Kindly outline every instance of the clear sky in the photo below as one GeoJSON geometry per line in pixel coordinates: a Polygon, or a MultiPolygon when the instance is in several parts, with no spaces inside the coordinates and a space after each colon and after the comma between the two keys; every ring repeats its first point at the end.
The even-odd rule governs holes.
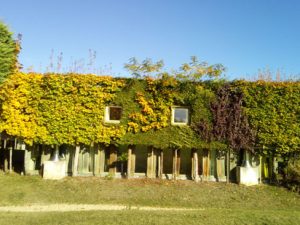
{"type": "Polygon", "coordinates": [[[44,71],[49,64],[52,48],[54,52],[54,64],[60,52],[64,53],[62,59],[64,70],[68,69],[74,61],[84,59],[87,65],[89,57],[89,48],[97,52],[96,61],[93,67],[102,68],[100,72],[107,73],[112,73],[116,76],[126,76],[127,72],[122,67],[132,56],[140,59],[151,58],[155,60],[163,59],[167,68],[177,68],[184,62],[189,61],[190,56],[195,56],[212,64],[221,62],[227,69],[226,75],[230,79],[253,76],[261,69],[268,68],[274,72],[278,69],[287,74],[293,74],[300,78],[300,0],[222,0],[217,1],[213,0],[0,0],[0,19],[6,23],[15,34],[20,32],[23,36],[20,60],[25,69],[33,65],[35,71],[44,71]],[[104,67],[111,64],[112,68],[104,67]]]}

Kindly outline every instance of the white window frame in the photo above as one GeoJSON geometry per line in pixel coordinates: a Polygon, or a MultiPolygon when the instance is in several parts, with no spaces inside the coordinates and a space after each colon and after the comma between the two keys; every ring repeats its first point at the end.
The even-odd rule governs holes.
{"type": "Polygon", "coordinates": [[[122,111],[122,107],[120,106],[106,106],[105,109],[104,122],[107,123],[112,123],[116,124],[120,123],[120,120],[110,120],[110,108],[120,108],[122,111]]]}
{"type": "Polygon", "coordinates": [[[172,111],[171,116],[172,114],[171,119],[171,125],[184,126],[185,126],[189,125],[190,115],[189,115],[190,113],[189,108],[184,106],[172,106],[171,109],[171,113],[172,111]],[[187,111],[186,118],[186,122],[177,122],[173,121],[175,120],[175,110],[178,109],[185,109],[187,111]]]}

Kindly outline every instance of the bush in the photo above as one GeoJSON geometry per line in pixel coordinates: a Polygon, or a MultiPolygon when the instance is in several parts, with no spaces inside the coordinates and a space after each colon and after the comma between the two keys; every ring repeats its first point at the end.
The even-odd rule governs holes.
{"type": "Polygon", "coordinates": [[[296,192],[300,193],[300,160],[298,160],[294,162],[289,164],[287,168],[286,175],[286,179],[285,183],[288,188],[293,191],[296,192]]]}

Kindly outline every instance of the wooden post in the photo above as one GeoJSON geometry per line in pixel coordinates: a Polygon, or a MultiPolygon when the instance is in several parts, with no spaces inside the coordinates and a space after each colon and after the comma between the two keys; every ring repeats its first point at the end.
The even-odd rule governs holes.
{"type": "Polygon", "coordinates": [[[95,163],[96,165],[96,160],[95,160],[96,158],[95,157],[96,153],[94,144],[93,143],[90,147],[90,156],[91,162],[89,163],[93,164],[91,166],[91,171],[93,175],[94,177],[95,175],[95,171],[96,167],[95,163]]]}
{"type": "Polygon", "coordinates": [[[203,179],[206,180],[208,179],[208,174],[209,174],[208,170],[209,166],[208,163],[209,165],[208,160],[208,153],[207,149],[203,149],[202,153],[203,152],[202,162],[203,160],[202,165],[203,175],[203,179]]]}
{"type": "Polygon", "coordinates": [[[178,159],[177,153],[178,155],[178,151],[179,150],[175,149],[173,151],[173,172],[172,170],[173,179],[176,180],[177,178],[177,173],[178,169],[177,168],[178,164],[177,157],[178,159]]]}
{"type": "Polygon", "coordinates": [[[99,156],[99,172],[100,176],[102,176],[104,172],[105,168],[105,151],[104,146],[101,145],[98,150],[99,156]]]}
{"type": "Polygon", "coordinates": [[[216,150],[214,149],[209,149],[209,180],[214,181],[216,180],[216,171],[217,173],[216,168],[216,150]]]}
{"type": "Polygon", "coordinates": [[[136,146],[132,145],[131,161],[131,176],[134,176],[135,172],[136,162],[136,158],[135,147],[136,146]]]}
{"type": "Polygon", "coordinates": [[[78,174],[78,164],[79,156],[80,146],[78,145],[76,145],[75,150],[73,165],[72,177],[73,176],[77,176],[78,174]]]}
{"type": "Polygon", "coordinates": [[[194,149],[192,149],[191,152],[191,177],[193,181],[195,179],[194,175],[195,173],[194,172],[195,168],[193,167],[195,167],[194,158],[194,149]]]}
{"type": "Polygon", "coordinates": [[[7,140],[8,139],[4,139],[4,150],[3,148],[4,152],[4,171],[7,172],[8,170],[8,163],[6,154],[7,140]]]}
{"type": "Polygon", "coordinates": [[[99,174],[99,169],[100,171],[99,164],[100,158],[99,153],[100,153],[99,149],[99,145],[98,144],[94,144],[94,149],[93,162],[94,160],[93,167],[93,174],[94,176],[98,176],[99,174]]]}
{"type": "Polygon", "coordinates": [[[176,176],[179,176],[180,175],[180,171],[181,159],[181,150],[179,150],[181,149],[177,150],[177,157],[176,164],[177,162],[176,169],[176,176]]]}
{"type": "Polygon", "coordinates": [[[198,164],[198,154],[196,149],[192,149],[192,179],[197,182],[199,181],[198,164]]]}
{"type": "Polygon", "coordinates": [[[263,175],[262,176],[263,172],[262,159],[262,157],[260,154],[259,159],[260,163],[259,164],[259,179],[260,183],[259,181],[260,185],[262,183],[262,179],[263,175]]]}
{"type": "Polygon", "coordinates": [[[223,156],[222,156],[218,158],[217,159],[217,178],[219,182],[221,181],[225,181],[226,174],[225,173],[225,160],[223,156]]]}
{"type": "Polygon", "coordinates": [[[211,171],[211,153],[209,149],[206,151],[208,151],[207,158],[207,175],[208,179],[210,179],[211,171]]]}
{"type": "Polygon", "coordinates": [[[132,156],[132,147],[130,146],[128,146],[128,152],[127,167],[127,178],[131,178],[131,177],[132,173],[131,175],[132,169],[131,171],[132,156]]]}
{"type": "Polygon", "coordinates": [[[14,148],[10,147],[9,152],[9,173],[12,173],[12,159],[13,149],[14,148]]]}
{"type": "Polygon", "coordinates": [[[226,157],[227,164],[226,165],[226,182],[229,183],[230,181],[230,149],[228,149],[226,157]]]}
{"type": "Polygon", "coordinates": [[[160,150],[159,165],[160,165],[159,170],[159,178],[161,178],[162,180],[163,176],[163,159],[164,153],[163,155],[163,150],[160,150]]]}
{"type": "Polygon", "coordinates": [[[117,171],[117,164],[116,166],[117,160],[117,151],[116,146],[112,145],[110,145],[110,151],[109,166],[109,171],[110,175],[114,176],[117,171]]]}
{"type": "Polygon", "coordinates": [[[154,151],[152,146],[151,145],[148,149],[147,167],[147,177],[150,178],[155,178],[154,167],[155,169],[154,164],[154,151]]]}
{"type": "Polygon", "coordinates": [[[161,165],[161,157],[160,150],[158,150],[156,151],[157,155],[157,177],[159,177],[160,179],[161,165]]]}
{"type": "Polygon", "coordinates": [[[195,168],[195,181],[198,182],[199,180],[199,170],[198,172],[199,165],[198,158],[198,154],[197,150],[195,150],[194,154],[195,164],[194,162],[195,168]]]}

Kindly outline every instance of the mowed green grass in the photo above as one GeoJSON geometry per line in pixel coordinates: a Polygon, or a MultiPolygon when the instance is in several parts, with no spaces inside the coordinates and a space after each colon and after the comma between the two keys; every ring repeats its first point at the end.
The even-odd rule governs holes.
{"type": "Polygon", "coordinates": [[[207,225],[211,224],[222,225],[230,225],[255,224],[259,225],[266,224],[279,224],[283,225],[294,224],[300,224],[299,214],[294,213],[290,213],[286,211],[261,211],[241,210],[209,209],[204,211],[190,212],[149,212],[132,210],[134,211],[99,211],[83,212],[45,213],[0,213],[0,224],[19,225],[37,224],[38,225],[47,224],[51,225],[62,224],[78,225],[93,224],[122,224],[126,225],[133,224],[151,224],[155,225],[160,224],[166,225],[187,224],[203,224],[207,225]]]}
{"type": "Polygon", "coordinates": [[[4,213],[0,213],[0,224],[174,224],[300,224],[300,196],[283,188],[266,185],[261,185],[253,187],[248,187],[232,184],[208,182],[198,183],[191,181],[172,181],[153,179],[134,179],[130,180],[122,179],[109,180],[93,177],[86,177],[68,178],[58,181],[44,180],[38,176],[25,176],[0,174],[0,206],[62,203],[79,204],[121,204],[132,206],[174,207],[195,208],[200,209],[193,211],[142,211],[134,210],[110,211],[64,212],[4,213]]]}

